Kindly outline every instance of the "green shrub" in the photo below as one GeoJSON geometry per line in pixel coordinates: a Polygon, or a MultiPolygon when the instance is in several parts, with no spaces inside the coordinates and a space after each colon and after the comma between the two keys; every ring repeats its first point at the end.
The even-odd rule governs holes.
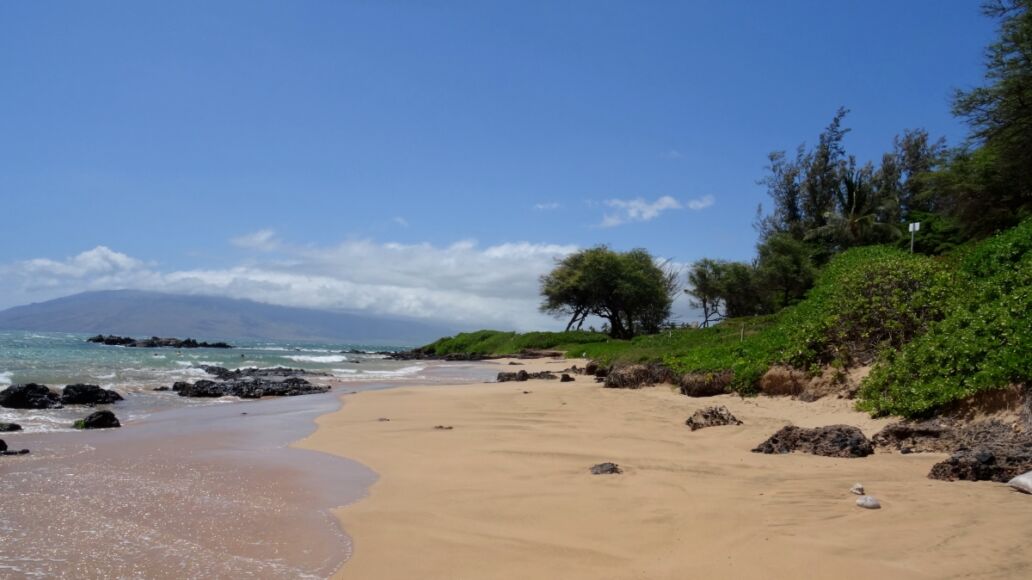
{"type": "Polygon", "coordinates": [[[983,391],[1032,382],[1032,220],[964,251],[959,256],[958,280],[947,315],[926,333],[896,352],[888,353],[883,361],[875,367],[860,392],[860,407],[876,414],[897,414],[912,417],[927,415],[950,403],[983,391]]]}
{"type": "Polygon", "coordinates": [[[882,351],[900,347],[927,330],[930,325],[943,317],[954,287],[952,273],[944,261],[904,252],[889,247],[874,246],[849,250],[834,258],[822,273],[807,299],[785,317],[787,343],[779,361],[801,369],[832,363],[844,366],[869,363],[882,351]]]}

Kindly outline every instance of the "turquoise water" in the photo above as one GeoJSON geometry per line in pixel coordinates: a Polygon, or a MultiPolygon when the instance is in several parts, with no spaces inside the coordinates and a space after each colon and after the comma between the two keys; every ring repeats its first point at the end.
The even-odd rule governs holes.
{"type": "Polygon", "coordinates": [[[340,352],[351,350],[395,350],[352,344],[325,344],[260,341],[233,341],[235,349],[153,349],[117,347],[87,343],[88,335],[13,331],[0,331],[0,385],[33,382],[45,384],[91,383],[109,387],[143,388],[168,385],[173,381],[208,377],[201,369],[200,365],[214,365],[232,368],[288,366],[324,371],[347,378],[353,375],[369,375],[396,374],[404,366],[375,355],[353,355],[340,352]]]}
{"type": "MultiPolygon", "coordinates": [[[[265,341],[233,341],[234,349],[210,349],[130,348],[87,343],[88,335],[13,331],[0,331],[0,390],[11,384],[34,382],[47,385],[56,390],[67,384],[80,383],[96,384],[119,392],[127,399],[112,408],[123,422],[142,419],[154,411],[174,407],[217,404],[236,401],[231,397],[216,399],[187,399],[170,392],[154,392],[157,387],[170,386],[177,381],[193,381],[211,377],[201,369],[201,365],[215,365],[229,368],[286,366],[327,373],[326,381],[335,384],[347,384],[355,388],[374,383],[442,382],[459,377],[468,381],[468,365],[447,365],[388,360],[372,351],[395,349],[357,344],[302,343],[265,341]],[[343,352],[352,350],[366,351],[362,354],[343,352]]],[[[0,408],[0,422],[17,422],[28,431],[68,430],[72,422],[83,415],[83,408],[70,408],[55,410],[17,410],[0,408]]]]}

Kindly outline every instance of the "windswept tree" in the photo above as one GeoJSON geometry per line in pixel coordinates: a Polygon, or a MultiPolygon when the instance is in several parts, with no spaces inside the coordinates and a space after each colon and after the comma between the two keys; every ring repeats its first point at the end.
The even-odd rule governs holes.
{"type": "Polygon", "coordinates": [[[573,253],[560,260],[555,269],[541,278],[542,311],[557,317],[569,317],[567,329],[581,328],[588,317],[595,316],[607,320],[610,335],[616,338],[627,339],[639,334],[658,333],[662,324],[669,319],[673,298],[679,290],[678,274],[663,264],[658,264],[646,250],[637,249],[626,252],[615,252],[604,245],[573,253]]]}

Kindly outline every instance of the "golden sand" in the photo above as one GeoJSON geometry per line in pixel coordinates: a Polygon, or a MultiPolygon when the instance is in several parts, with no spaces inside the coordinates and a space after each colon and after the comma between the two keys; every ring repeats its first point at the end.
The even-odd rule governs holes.
{"type": "MultiPolygon", "coordinates": [[[[319,418],[317,432],[300,445],[354,458],[381,474],[367,498],[335,511],[354,541],[355,555],[338,573],[339,578],[372,579],[786,578],[1032,578],[1032,498],[997,483],[940,482],[926,479],[927,471],[943,454],[879,454],[864,459],[839,459],[799,454],[772,456],[749,451],[786,423],[809,427],[843,423],[861,427],[870,437],[887,422],[852,411],[850,402],[831,398],[808,404],[785,398],[686,398],[663,386],[631,391],[604,389],[589,377],[578,376],[574,383],[553,381],[400,388],[348,396],[342,410],[319,418]],[[691,431],[683,423],[696,409],[715,404],[725,405],[746,424],[691,431]],[[849,488],[857,481],[882,502],[882,510],[859,509],[849,488]],[[591,475],[588,468],[603,461],[617,462],[625,471],[620,475],[591,475]],[[435,425],[454,426],[453,430],[434,430],[435,425]]],[[[498,360],[499,370],[558,370],[582,361],[528,361],[520,368],[498,360]]]]}

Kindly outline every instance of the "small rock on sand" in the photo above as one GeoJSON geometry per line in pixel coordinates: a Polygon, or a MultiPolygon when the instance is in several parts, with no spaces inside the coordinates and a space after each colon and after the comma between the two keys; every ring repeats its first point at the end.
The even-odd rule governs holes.
{"type": "Polygon", "coordinates": [[[1008,482],[1009,486],[1020,491],[1028,494],[1032,494],[1032,470],[1021,475],[1015,477],[1008,482]]]}
{"type": "Polygon", "coordinates": [[[851,493],[861,496],[865,495],[864,486],[860,483],[855,483],[850,490],[851,493]]]}
{"type": "Polygon", "coordinates": [[[856,500],[856,505],[862,508],[869,509],[880,509],[881,505],[878,499],[872,496],[864,495],[856,500]]]}
{"type": "Polygon", "coordinates": [[[730,425],[741,425],[743,422],[738,419],[724,406],[714,406],[698,410],[685,422],[693,431],[708,427],[730,425]]]}
{"type": "Polygon", "coordinates": [[[452,430],[453,426],[436,425],[434,428],[436,430],[452,430]]]}
{"type": "Polygon", "coordinates": [[[623,472],[621,468],[617,464],[610,462],[604,462],[591,467],[590,472],[595,475],[612,474],[619,474],[623,472]]]}

